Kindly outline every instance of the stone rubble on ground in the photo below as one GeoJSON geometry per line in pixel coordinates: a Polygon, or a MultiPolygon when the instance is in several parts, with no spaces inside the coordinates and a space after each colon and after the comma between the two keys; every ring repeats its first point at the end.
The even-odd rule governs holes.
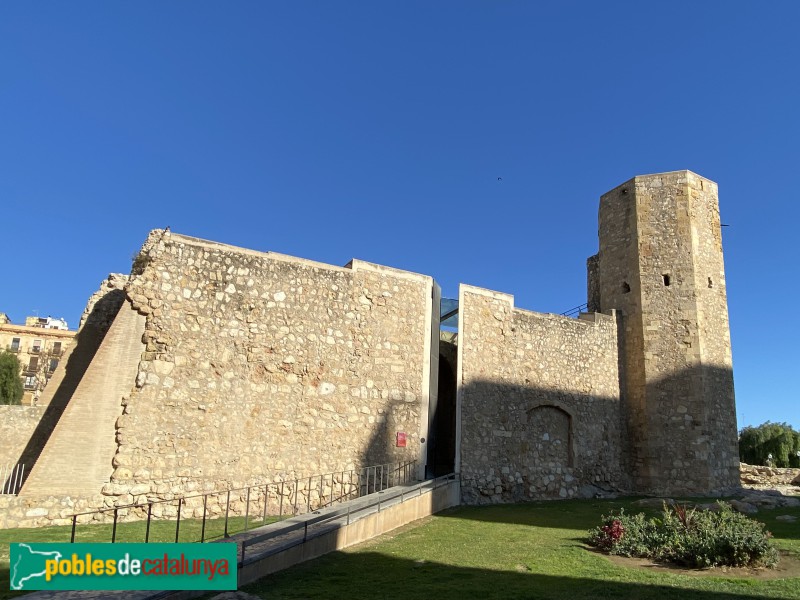
{"type": "MultiPolygon", "coordinates": [[[[738,490],[731,490],[730,496],[739,496],[727,502],[733,509],[744,514],[755,514],[762,510],[773,510],[779,508],[793,508],[800,507],[800,469],[754,466],[740,463],[742,488],[738,490]]],[[[635,502],[634,506],[659,509],[665,504],[672,506],[677,502],[671,498],[646,498],[635,502]]],[[[708,503],[685,503],[698,509],[716,511],[720,509],[717,501],[708,503]]],[[[780,515],[777,520],[794,523],[798,518],[790,515],[780,515]]]]}

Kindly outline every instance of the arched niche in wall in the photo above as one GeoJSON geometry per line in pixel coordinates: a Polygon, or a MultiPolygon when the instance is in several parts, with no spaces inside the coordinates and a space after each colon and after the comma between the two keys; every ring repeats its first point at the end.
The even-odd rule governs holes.
{"type": "Polygon", "coordinates": [[[549,400],[530,405],[526,411],[526,436],[528,440],[528,464],[535,467],[546,469],[551,469],[556,467],[571,468],[575,466],[575,455],[573,428],[573,416],[569,410],[556,401],[549,400]]]}

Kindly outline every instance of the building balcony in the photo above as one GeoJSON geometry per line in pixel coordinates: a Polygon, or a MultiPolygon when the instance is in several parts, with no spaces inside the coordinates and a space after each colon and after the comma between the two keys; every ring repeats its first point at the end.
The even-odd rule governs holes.
{"type": "Polygon", "coordinates": [[[8,345],[6,348],[9,352],[18,353],[20,352],[20,347],[18,346],[8,345]]]}

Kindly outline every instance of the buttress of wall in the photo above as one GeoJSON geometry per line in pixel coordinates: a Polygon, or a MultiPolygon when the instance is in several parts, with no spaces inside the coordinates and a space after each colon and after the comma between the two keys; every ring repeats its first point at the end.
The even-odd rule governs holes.
{"type": "Polygon", "coordinates": [[[136,308],[148,314],[145,337],[147,348],[133,393],[118,424],[118,448],[112,480],[119,494],[130,484],[150,484],[152,491],[191,491],[196,486],[281,479],[419,458],[421,426],[427,419],[427,370],[432,278],[355,261],[346,269],[270,253],[260,253],[158,231],[151,234],[135,266],[128,292],[136,308]],[[395,448],[395,432],[407,432],[407,448],[395,448]]]}
{"type": "Polygon", "coordinates": [[[465,502],[513,501],[536,498],[563,498],[594,494],[600,488],[617,488],[624,485],[621,467],[621,436],[616,317],[594,313],[578,319],[513,309],[513,296],[462,285],[460,290],[459,337],[460,469],[465,502]]]}

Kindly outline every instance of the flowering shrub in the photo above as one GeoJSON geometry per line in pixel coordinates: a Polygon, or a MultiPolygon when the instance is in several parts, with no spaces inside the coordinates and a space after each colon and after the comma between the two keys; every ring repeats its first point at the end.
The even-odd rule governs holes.
{"type": "Polygon", "coordinates": [[[625,530],[625,529],[621,522],[618,518],[614,518],[610,524],[602,525],[599,529],[599,531],[594,540],[594,545],[603,550],[610,551],[614,546],[614,545],[619,543],[625,530]]]}
{"type": "Polygon", "coordinates": [[[611,554],[647,558],[701,568],[716,566],[774,566],[778,560],[778,555],[763,524],[734,511],[727,503],[719,502],[720,509],[716,512],[688,509],[682,506],[664,507],[661,518],[648,518],[642,513],[628,515],[622,510],[616,515],[602,516],[602,525],[589,531],[589,544],[611,554]]]}

